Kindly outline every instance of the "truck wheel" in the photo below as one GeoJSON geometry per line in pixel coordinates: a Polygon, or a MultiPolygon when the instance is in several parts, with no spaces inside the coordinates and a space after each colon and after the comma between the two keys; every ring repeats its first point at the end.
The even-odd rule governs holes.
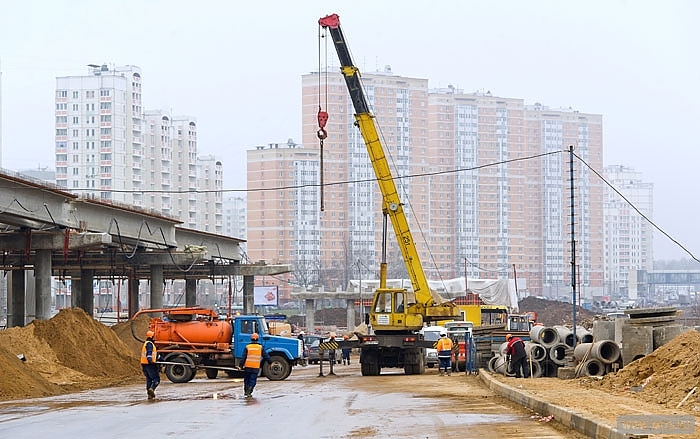
{"type": "Polygon", "coordinates": [[[218,374],[218,369],[210,368],[206,368],[205,371],[205,373],[208,379],[216,379],[218,374]]]}
{"type": "Polygon", "coordinates": [[[361,365],[361,372],[363,376],[376,376],[380,375],[380,370],[378,354],[375,352],[368,352],[363,358],[361,365]]]}
{"type": "Polygon", "coordinates": [[[165,374],[170,381],[174,383],[183,383],[191,381],[194,377],[196,373],[196,368],[194,367],[194,363],[190,357],[184,354],[174,354],[176,355],[166,357],[164,361],[174,363],[182,363],[180,364],[168,364],[165,368],[165,374]]]}
{"type": "Polygon", "coordinates": [[[290,375],[291,371],[291,367],[289,363],[286,358],[281,355],[271,355],[270,361],[263,364],[263,375],[267,377],[270,381],[278,381],[286,379],[290,375]]]}

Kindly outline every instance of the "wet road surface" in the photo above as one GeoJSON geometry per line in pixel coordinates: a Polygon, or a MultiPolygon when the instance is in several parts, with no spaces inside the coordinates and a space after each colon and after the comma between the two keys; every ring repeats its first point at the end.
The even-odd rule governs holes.
{"type": "Polygon", "coordinates": [[[147,400],[144,386],[129,386],[91,391],[55,397],[0,403],[0,436],[8,438],[78,438],[82,437],[113,438],[137,437],[160,438],[198,437],[223,438],[236,434],[288,438],[581,438],[555,425],[532,418],[530,412],[494,396],[475,380],[466,380],[463,374],[441,377],[431,370],[422,376],[384,373],[379,377],[362,377],[357,366],[336,367],[337,376],[318,377],[319,367],[295,368],[288,380],[277,382],[261,378],[252,398],[244,398],[241,379],[218,378],[214,381],[199,377],[187,384],[171,384],[164,376],[155,401],[147,400]],[[440,395],[440,386],[447,385],[464,395],[440,395]]]}

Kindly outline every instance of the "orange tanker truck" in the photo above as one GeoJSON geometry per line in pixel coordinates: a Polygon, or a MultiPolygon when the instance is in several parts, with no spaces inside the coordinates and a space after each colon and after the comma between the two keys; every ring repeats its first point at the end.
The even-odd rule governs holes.
{"type": "Polygon", "coordinates": [[[217,313],[210,309],[198,307],[182,308],[145,309],[138,312],[132,317],[132,335],[140,341],[144,341],[134,333],[133,322],[140,314],[157,314],[163,317],[154,317],[150,320],[149,329],[154,332],[154,341],[160,358],[159,363],[164,365],[165,373],[169,380],[175,383],[187,382],[193,379],[197,369],[204,369],[208,378],[215,379],[220,369],[231,377],[243,374],[236,369],[245,347],[250,341],[252,333],[257,333],[264,350],[271,360],[263,363],[262,374],[272,381],[287,379],[293,366],[301,364],[303,348],[300,339],[271,335],[265,317],[258,315],[244,315],[220,319],[217,313]]]}

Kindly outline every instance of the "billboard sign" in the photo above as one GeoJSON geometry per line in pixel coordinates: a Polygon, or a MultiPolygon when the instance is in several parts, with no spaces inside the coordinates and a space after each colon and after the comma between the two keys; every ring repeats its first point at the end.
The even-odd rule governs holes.
{"type": "Polygon", "coordinates": [[[254,286],[254,306],[278,306],[278,286],[254,286]]]}

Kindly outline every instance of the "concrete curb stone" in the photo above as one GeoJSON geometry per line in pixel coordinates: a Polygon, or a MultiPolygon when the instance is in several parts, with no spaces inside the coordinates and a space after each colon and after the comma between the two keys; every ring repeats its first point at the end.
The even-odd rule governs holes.
{"type": "Polygon", "coordinates": [[[495,393],[508,399],[520,405],[527,407],[544,416],[548,416],[552,415],[554,420],[565,426],[575,430],[591,438],[602,439],[628,439],[635,436],[618,432],[616,428],[610,426],[599,421],[594,420],[583,415],[553,404],[525,393],[516,388],[500,382],[494,378],[490,372],[483,369],[479,369],[479,376],[489,389],[495,393]]]}

